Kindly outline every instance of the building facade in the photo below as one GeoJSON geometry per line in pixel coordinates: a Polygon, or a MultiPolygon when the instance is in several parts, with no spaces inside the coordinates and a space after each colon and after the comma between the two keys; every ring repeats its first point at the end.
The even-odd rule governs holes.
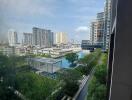
{"type": "Polygon", "coordinates": [[[104,12],[100,12],[102,13],[98,13],[97,16],[97,45],[103,45],[103,41],[104,31],[104,12]]]}
{"type": "Polygon", "coordinates": [[[29,46],[33,45],[33,34],[31,33],[23,33],[24,39],[23,43],[24,42],[23,44],[26,45],[31,45],[29,46]]]}
{"type": "Polygon", "coordinates": [[[94,43],[95,43],[97,39],[96,40],[97,28],[97,22],[95,21],[93,22],[91,22],[90,31],[90,40],[92,45],[94,45],[94,43]]]}
{"type": "Polygon", "coordinates": [[[132,44],[131,46],[132,40],[132,9],[131,11],[132,5],[132,0],[112,0],[112,15],[111,32],[110,47],[109,58],[108,69],[109,67],[108,74],[108,81],[107,85],[108,91],[107,96],[108,96],[107,100],[132,100],[132,66],[132,44]]]}
{"type": "Polygon", "coordinates": [[[12,47],[8,46],[7,47],[3,47],[2,49],[2,53],[7,56],[11,56],[15,54],[15,47],[11,46],[12,47]]]}
{"type": "Polygon", "coordinates": [[[110,38],[111,28],[111,19],[112,5],[111,4],[112,0],[106,0],[105,5],[104,13],[105,11],[104,16],[104,21],[105,19],[104,24],[104,50],[107,50],[109,47],[110,38]]]}
{"type": "Polygon", "coordinates": [[[53,32],[51,32],[51,30],[44,29],[33,27],[32,32],[33,30],[33,44],[34,46],[43,47],[52,47],[53,45],[53,40],[54,42],[53,37],[53,32]]]}
{"type": "Polygon", "coordinates": [[[8,31],[8,40],[9,46],[14,46],[18,43],[18,39],[17,32],[12,29],[8,31]]]}
{"type": "Polygon", "coordinates": [[[67,42],[67,34],[63,32],[58,32],[60,33],[56,33],[56,44],[67,44],[68,40],[67,42]]]}
{"type": "Polygon", "coordinates": [[[91,23],[91,28],[90,35],[91,33],[90,37],[91,43],[93,45],[103,45],[103,41],[104,29],[104,12],[99,13],[97,15],[97,19],[91,23]]]}
{"type": "Polygon", "coordinates": [[[110,0],[106,0],[105,5],[104,12],[98,13],[97,15],[97,19],[91,23],[91,32],[90,32],[91,34],[90,39],[92,44],[95,45],[93,44],[101,45],[103,46],[103,50],[108,50],[109,48],[110,37],[111,29],[111,19],[112,13],[111,15],[112,9],[112,3],[111,5],[112,1],[110,0]]]}

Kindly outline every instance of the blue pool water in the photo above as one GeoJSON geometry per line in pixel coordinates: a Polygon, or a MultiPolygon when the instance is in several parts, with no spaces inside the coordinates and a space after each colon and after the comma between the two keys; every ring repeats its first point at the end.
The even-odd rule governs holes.
{"type": "MultiPolygon", "coordinates": [[[[62,67],[65,68],[69,68],[70,67],[70,63],[64,58],[66,57],[63,57],[61,58],[62,62],[62,67]]],[[[80,59],[81,58],[82,58],[90,52],[86,52],[82,51],[78,53],[77,53],[80,59]]]]}

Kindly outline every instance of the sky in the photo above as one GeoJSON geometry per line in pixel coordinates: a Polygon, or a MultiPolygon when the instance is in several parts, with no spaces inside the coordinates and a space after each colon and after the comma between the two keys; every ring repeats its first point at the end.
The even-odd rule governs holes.
{"type": "Polygon", "coordinates": [[[86,40],[90,39],[89,38],[90,32],[90,22],[96,18],[96,14],[99,12],[102,12],[104,9],[104,4],[105,0],[0,0],[0,39],[6,39],[6,36],[9,29],[13,29],[17,31],[20,39],[21,37],[22,39],[22,33],[25,32],[32,32],[32,28],[35,27],[43,28],[45,29],[49,29],[56,33],[57,32],[66,32],[68,36],[69,40],[73,39],[77,41],[86,40]]]}

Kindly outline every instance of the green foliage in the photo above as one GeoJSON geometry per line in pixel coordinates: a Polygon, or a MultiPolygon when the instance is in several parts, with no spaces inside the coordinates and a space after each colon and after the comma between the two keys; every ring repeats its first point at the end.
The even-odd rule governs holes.
{"type": "Polygon", "coordinates": [[[64,81],[63,88],[64,93],[70,96],[73,96],[77,91],[79,87],[79,85],[78,81],[81,77],[81,73],[75,70],[71,70],[73,69],[69,70],[63,70],[60,74],[60,79],[64,81]]]}
{"type": "Polygon", "coordinates": [[[13,65],[14,62],[10,62],[10,58],[6,56],[2,55],[0,55],[0,78],[3,78],[3,80],[5,84],[5,85],[9,86],[7,85],[14,86],[15,85],[14,80],[14,78],[16,74],[16,70],[14,66],[13,65]]]}
{"type": "Polygon", "coordinates": [[[49,54],[42,54],[39,56],[49,58],[52,56],[49,54]]]}
{"type": "Polygon", "coordinates": [[[54,91],[56,86],[57,86],[57,81],[49,78],[43,77],[34,73],[30,72],[31,73],[27,72],[29,73],[25,72],[27,73],[18,73],[17,76],[16,80],[17,78],[18,89],[21,93],[25,95],[29,100],[44,100],[54,91]]]}
{"type": "Polygon", "coordinates": [[[10,97],[10,100],[19,100],[21,99],[17,97],[14,93],[14,92],[8,89],[9,85],[11,87],[16,87],[15,77],[16,73],[16,71],[14,67],[12,65],[14,64],[11,64],[10,59],[10,58],[1,54],[0,57],[0,99],[5,100],[9,100],[10,97]]]}
{"type": "Polygon", "coordinates": [[[8,63],[8,57],[1,54],[0,55],[0,67],[6,67],[8,63]]]}
{"type": "Polygon", "coordinates": [[[64,93],[62,89],[58,91],[53,95],[47,98],[47,100],[60,100],[64,97],[64,93]]]}
{"type": "Polygon", "coordinates": [[[75,69],[80,72],[84,75],[85,75],[89,72],[87,71],[90,69],[85,66],[79,66],[76,68],[75,69]]]}
{"type": "Polygon", "coordinates": [[[83,65],[81,66],[80,66],[77,68],[75,69],[81,72],[82,74],[87,75],[91,72],[91,71],[98,63],[99,58],[101,53],[101,51],[97,49],[96,51],[91,53],[87,55],[83,58],[79,59],[79,63],[83,65]]]}
{"type": "Polygon", "coordinates": [[[75,82],[79,79],[81,78],[81,73],[73,69],[64,69],[66,70],[62,70],[62,72],[60,74],[60,78],[64,80],[66,82],[75,82]]]}
{"type": "Polygon", "coordinates": [[[55,89],[57,85],[58,81],[38,75],[29,71],[27,64],[25,60],[25,57],[21,57],[13,56],[8,57],[3,55],[0,55],[0,99],[5,100],[21,100],[15,94],[14,96],[14,91],[9,90],[8,88],[9,86],[12,87],[17,90],[21,93],[27,98],[30,100],[45,100],[55,89]]]}
{"type": "Polygon", "coordinates": [[[100,84],[96,78],[97,77],[93,77],[88,87],[89,91],[88,89],[88,95],[87,100],[106,100],[106,85],[104,84],[100,84]]]}
{"type": "Polygon", "coordinates": [[[102,55],[102,60],[103,64],[107,66],[108,54],[106,53],[102,55]]]}
{"type": "Polygon", "coordinates": [[[101,84],[105,84],[106,83],[106,79],[107,71],[106,72],[107,68],[106,65],[100,65],[96,67],[94,75],[101,84]]]}
{"type": "Polygon", "coordinates": [[[49,54],[44,54],[46,53],[41,54],[37,54],[30,53],[26,54],[26,56],[30,57],[28,56],[33,57],[40,57],[51,58],[51,55],[49,54]]]}
{"type": "MultiPolygon", "coordinates": [[[[95,87],[97,87],[98,84],[97,84],[97,80],[96,77],[93,77],[90,83],[89,83],[88,88],[89,90],[88,90],[88,98],[92,98],[94,93],[95,93],[96,89],[95,87]]],[[[88,99],[89,100],[89,99],[88,99]]],[[[90,100],[91,100],[91,99],[90,100]]]]}
{"type": "Polygon", "coordinates": [[[96,66],[94,75],[90,82],[88,86],[88,93],[87,100],[106,100],[106,82],[107,68],[107,54],[102,54],[101,57],[101,61],[102,63],[100,65],[96,66]]]}
{"type": "Polygon", "coordinates": [[[79,85],[78,84],[73,82],[74,83],[68,83],[63,87],[64,91],[64,93],[68,95],[69,96],[73,97],[75,93],[76,93],[79,88],[79,85]]]}
{"type": "Polygon", "coordinates": [[[102,84],[100,84],[96,89],[94,94],[94,98],[96,98],[93,100],[106,100],[106,85],[102,84]]]}
{"type": "Polygon", "coordinates": [[[42,53],[44,54],[38,54],[34,56],[46,57],[47,58],[51,58],[51,55],[50,54],[46,54],[42,53]]]}
{"type": "Polygon", "coordinates": [[[65,57],[72,65],[74,62],[74,61],[78,60],[78,55],[75,53],[68,53],[65,57]]]}
{"type": "Polygon", "coordinates": [[[14,94],[14,92],[8,89],[5,84],[1,83],[0,84],[0,100],[21,100],[19,97],[14,94]]]}

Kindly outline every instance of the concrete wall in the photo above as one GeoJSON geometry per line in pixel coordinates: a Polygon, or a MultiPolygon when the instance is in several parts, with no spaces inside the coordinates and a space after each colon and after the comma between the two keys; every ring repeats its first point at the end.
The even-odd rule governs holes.
{"type": "MultiPolygon", "coordinates": [[[[112,67],[112,69],[113,69],[111,78],[112,78],[111,82],[111,86],[110,90],[109,100],[132,100],[132,0],[118,0],[117,11],[116,24],[114,28],[113,34],[115,34],[114,36],[114,40],[110,40],[115,42],[113,46],[115,46],[113,50],[113,54],[111,54],[113,58],[112,59],[109,63],[113,64],[112,65],[108,67],[112,67]]],[[[114,18],[116,13],[114,12],[113,16],[113,20],[114,18]]],[[[112,10],[114,11],[116,10],[112,10]]]]}

